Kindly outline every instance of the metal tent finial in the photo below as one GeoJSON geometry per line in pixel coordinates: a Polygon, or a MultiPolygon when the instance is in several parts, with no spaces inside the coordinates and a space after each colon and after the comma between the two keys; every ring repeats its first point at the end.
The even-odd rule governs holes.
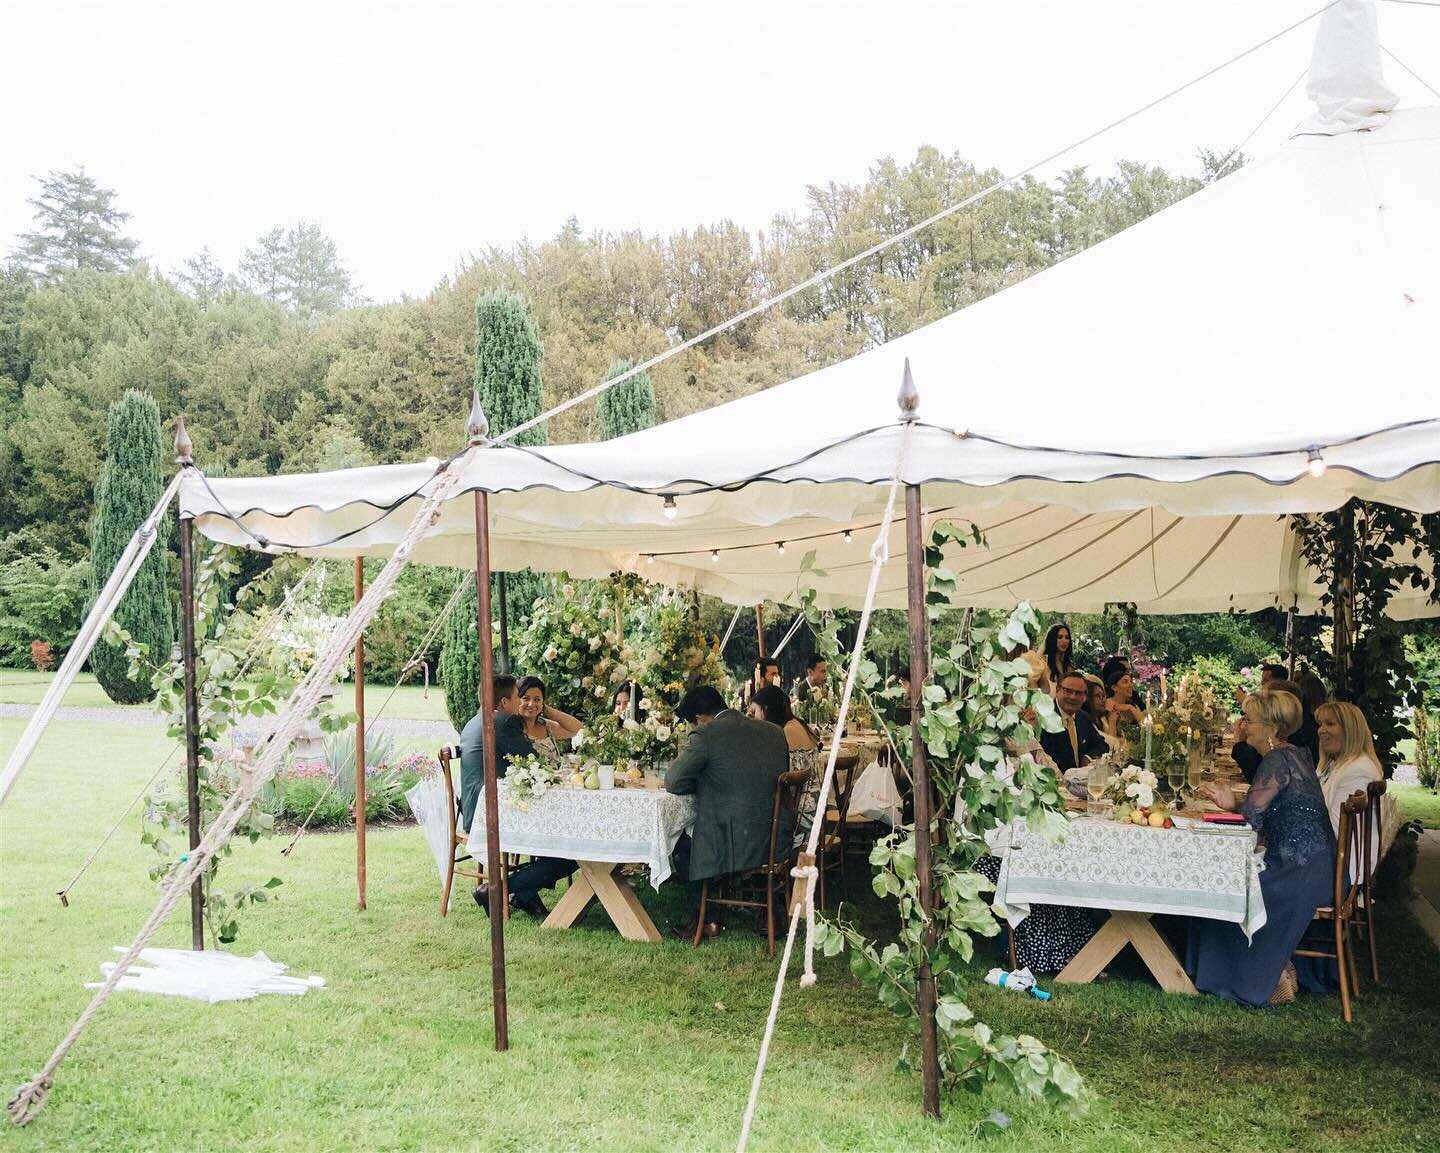
{"type": "Polygon", "coordinates": [[[909,359],[904,360],[904,369],[901,387],[897,397],[897,401],[901,415],[901,420],[905,422],[912,422],[918,419],[919,394],[913,380],[909,359]]]}
{"type": "Polygon", "coordinates": [[[193,443],[186,428],[183,416],[176,416],[175,421],[175,429],[174,446],[176,463],[185,466],[193,464],[193,443]]]}
{"type": "Polygon", "coordinates": [[[467,424],[467,431],[471,446],[487,443],[489,439],[489,423],[480,401],[478,390],[474,390],[472,394],[472,403],[467,424]]]}

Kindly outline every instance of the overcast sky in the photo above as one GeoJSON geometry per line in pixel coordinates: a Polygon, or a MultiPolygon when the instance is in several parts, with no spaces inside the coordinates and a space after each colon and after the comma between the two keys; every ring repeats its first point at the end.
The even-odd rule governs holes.
{"type": "MultiPolygon", "coordinates": [[[[1320,0],[1043,0],[923,3],[906,0],[715,0],[579,0],[567,3],[314,0],[263,2],[0,0],[0,32],[11,108],[0,136],[0,252],[29,226],[35,174],[81,165],[118,195],[144,256],[168,271],[207,243],[229,271],[258,235],[276,225],[312,219],[332,236],[361,288],[375,300],[425,293],[469,252],[552,235],[572,213],[586,230],[638,228],[660,234],[729,217],[757,231],[778,211],[802,209],[806,184],[862,180],[878,156],[907,160],[926,142],[1007,172],[1027,165],[1255,43],[1320,6],[1320,0]]],[[[1120,156],[1193,171],[1198,146],[1227,150],[1244,136],[1307,66],[1315,21],[1065,160],[1103,172],[1120,156]]],[[[1380,4],[1381,43],[1440,89],[1440,9],[1380,4]]],[[[1308,109],[1301,83],[1248,146],[1253,155],[1273,150],[1308,109]]],[[[1386,57],[1387,78],[1406,104],[1434,103],[1434,98],[1386,57]]]]}

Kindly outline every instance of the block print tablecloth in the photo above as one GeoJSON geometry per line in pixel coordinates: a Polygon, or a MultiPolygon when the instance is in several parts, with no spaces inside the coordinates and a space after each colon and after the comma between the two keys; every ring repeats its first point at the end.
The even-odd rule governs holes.
{"type": "Polygon", "coordinates": [[[1021,923],[1033,902],[1103,909],[1194,916],[1238,923],[1249,937],[1264,924],[1266,915],[1260,887],[1255,834],[1248,830],[1214,830],[1156,829],[1082,816],[1071,821],[1065,841],[1052,843],[1019,827],[1013,833],[998,879],[996,898],[1006,908],[1012,926],[1021,923]]]}
{"type": "MultiPolygon", "coordinates": [[[[597,862],[644,863],[649,866],[651,883],[656,889],[671,873],[670,854],[679,836],[693,825],[696,807],[693,797],[673,795],[661,789],[621,788],[600,791],[555,786],[539,797],[527,798],[527,809],[511,806],[503,779],[500,783],[499,821],[501,849],[505,852],[597,862]]],[[[472,821],[467,849],[480,861],[486,854],[486,829],[483,797],[472,821]]]]}

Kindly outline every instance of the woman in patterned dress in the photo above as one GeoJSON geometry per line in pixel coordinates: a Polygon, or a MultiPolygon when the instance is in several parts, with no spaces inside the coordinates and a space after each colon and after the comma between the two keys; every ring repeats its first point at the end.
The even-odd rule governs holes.
{"type": "Polygon", "coordinates": [[[790,771],[809,771],[811,775],[800,799],[795,832],[796,843],[803,841],[810,831],[817,805],[820,779],[819,743],[806,724],[794,716],[789,696],[776,685],[767,685],[754,692],[747,714],[753,718],[767,721],[782,728],[789,746],[790,771]]]}
{"type": "Polygon", "coordinates": [[[558,741],[571,739],[582,728],[581,722],[569,714],[545,704],[546,688],[540,677],[526,676],[519,681],[517,689],[521,698],[521,715],[524,721],[525,732],[538,754],[556,763],[562,759],[558,741]]]}

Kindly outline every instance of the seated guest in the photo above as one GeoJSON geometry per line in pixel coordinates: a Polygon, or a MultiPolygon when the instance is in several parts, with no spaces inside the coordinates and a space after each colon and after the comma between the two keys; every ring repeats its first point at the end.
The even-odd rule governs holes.
{"type": "Polygon", "coordinates": [[[805,667],[805,674],[797,683],[794,695],[798,701],[805,702],[814,697],[822,697],[826,695],[827,688],[828,664],[823,656],[815,655],[808,660],[805,667]]]}
{"type": "Polygon", "coordinates": [[[1296,674],[1294,681],[1301,691],[1302,708],[1313,717],[1317,708],[1329,698],[1329,692],[1324,682],[1312,669],[1305,667],[1296,674]]]}
{"type": "Polygon", "coordinates": [[[1128,669],[1121,665],[1109,664],[1109,671],[1102,676],[1107,696],[1107,730],[1111,736],[1117,736],[1121,725],[1130,724],[1138,725],[1143,721],[1144,713],[1131,699],[1133,692],[1133,678],[1128,669]]]}
{"type": "Polygon", "coordinates": [[[641,697],[641,690],[639,685],[632,681],[626,681],[621,683],[612,695],[611,706],[613,715],[621,718],[632,715],[631,710],[633,701],[635,719],[640,720],[645,719],[645,712],[638,707],[641,697]]]}
{"type": "MultiPolygon", "coordinates": [[[[1283,664],[1267,663],[1260,666],[1260,689],[1273,687],[1274,682],[1286,680],[1288,676],[1288,669],[1283,664]]],[[[1236,687],[1236,699],[1238,704],[1243,706],[1247,693],[1243,687],[1236,687]]]]}
{"type": "Polygon", "coordinates": [[[1198,989],[1258,1007],[1270,1001],[1317,909],[1331,902],[1336,844],[1320,783],[1307,752],[1288,741],[1300,725],[1302,712],[1298,696],[1272,688],[1248,695],[1244,708],[1251,743],[1266,749],[1244,802],[1238,804],[1230,787],[1214,782],[1204,784],[1199,792],[1224,810],[1239,810],[1262,837],[1265,846],[1264,867],[1259,877],[1267,920],[1248,943],[1239,925],[1197,917],[1190,922],[1185,966],[1198,989]]]}
{"type": "Polygon", "coordinates": [[[1083,674],[1087,684],[1087,702],[1085,708],[1089,713],[1094,724],[1102,733],[1106,731],[1108,712],[1107,696],[1103,679],[1093,674],[1083,674]]]}
{"type": "Polygon", "coordinates": [[[1046,665],[1046,675],[1045,682],[1052,694],[1064,676],[1073,670],[1073,656],[1070,630],[1068,624],[1060,623],[1051,626],[1046,635],[1043,647],[1043,654],[1046,665]]]}
{"type": "MultiPolygon", "coordinates": [[[[1354,703],[1324,702],[1315,711],[1320,758],[1318,773],[1332,827],[1338,837],[1341,804],[1356,792],[1364,792],[1369,784],[1384,779],[1366,717],[1354,703]]],[[[1372,839],[1372,863],[1379,849],[1377,828],[1372,839]]],[[[1364,862],[1352,862],[1351,879],[1359,875],[1364,862]]]]}
{"type": "Polygon", "coordinates": [[[822,767],[819,743],[806,724],[794,716],[789,697],[778,686],[768,685],[756,691],[747,715],[757,720],[766,721],[781,728],[785,735],[789,751],[789,768],[793,771],[808,771],[813,774],[801,798],[795,833],[798,841],[809,831],[817,805],[822,767]]]}
{"type": "Polygon", "coordinates": [[[1117,669],[1131,673],[1129,658],[1117,655],[1108,658],[1102,663],[1100,673],[1101,678],[1104,683],[1112,672],[1117,669]]]}
{"type": "MultiPolygon", "coordinates": [[[[505,776],[510,756],[528,756],[536,750],[527,736],[516,679],[508,674],[494,677],[496,764],[497,777],[505,776]]],[[[537,858],[510,874],[508,880],[510,906],[542,919],[549,914],[538,895],[541,889],[548,888],[574,871],[577,863],[568,860],[537,858]]],[[[462,762],[462,821],[469,828],[484,780],[482,718],[478,714],[466,724],[460,739],[462,762]]],[[[477,887],[472,893],[478,905],[488,913],[489,883],[477,887]]]]}
{"type": "MultiPolygon", "coordinates": [[[[1301,707],[1301,721],[1298,728],[1292,736],[1291,743],[1309,753],[1312,766],[1318,764],[1319,754],[1318,740],[1314,717],[1304,708],[1302,690],[1294,682],[1283,679],[1272,679],[1269,683],[1269,691],[1285,692],[1291,695],[1301,707]]],[[[1260,763],[1264,751],[1248,738],[1246,721],[1243,714],[1235,729],[1236,742],[1232,749],[1232,757],[1247,781],[1251,780],[1260,763]]]]}
{"type": "Polygon", "coordinates": [[[1057,689],[1055,698],[1064,727],[1061,731],[1041,733],[1040,744],[1062,775],[1106,754],[1109,747],[1084,708],[1088,695],[1088,685],[1082,673],[1072,671],[1062,679],[1057,689]]]}
{"type": "Polygon", "coordinates": [[[525,722],[525,734],[537,751],[557,762],[561,755],[558,741],[572,739],[582,728],[581,722],[571,715],[546,704],[546,688],[544,682],[537,676],[527,676],[518,681],[517,690],[521,699],[521,714],[525,722]]]}
{"type": "MultiPolygon", "coordinates": [[[[516,677],[502,674],[494,677],[492,682],[495,708],[496,760],[497,777],[505,777],[509,756],[527,756],[536,750],[526,734],[516,677]]],[[[462,762],[462,788],[461,795],[463,824],[468,830],[484,781],[483,756],[483,726],[481,714],[477,713],[464,727],[459,740],[462,762]]]]}
{"type": "Polygon", "coordinates": [[[766,686],[780,686],[781,670],[778,661],[770,657],[762,657],[757,660],[750,678],[742,685],[740,700],[741,711],[748,710],[755,693],[766,686]]]}
{"type": "MultiPolygon", "coordinates": [[[[692,917],[689,926],[675,931],[680,938],[694,937],[702,881],[757,868],[768,860],[770,826],[777,779],[789,766],[789,746],[784,732],[777,725],[751,719],[727,707],[719,691],[704,684],[688,691],[676,709],[676,717],[694,726],[666,776],[666,790],[676,795],[693,795],[696,800],[696,817],[692,832],[679,838],[674,855],[677,875],[687,883],[692,917]]],[[[706,922],[703,933],[709,938],[720,934],[719,920],[706,922]]]]}

